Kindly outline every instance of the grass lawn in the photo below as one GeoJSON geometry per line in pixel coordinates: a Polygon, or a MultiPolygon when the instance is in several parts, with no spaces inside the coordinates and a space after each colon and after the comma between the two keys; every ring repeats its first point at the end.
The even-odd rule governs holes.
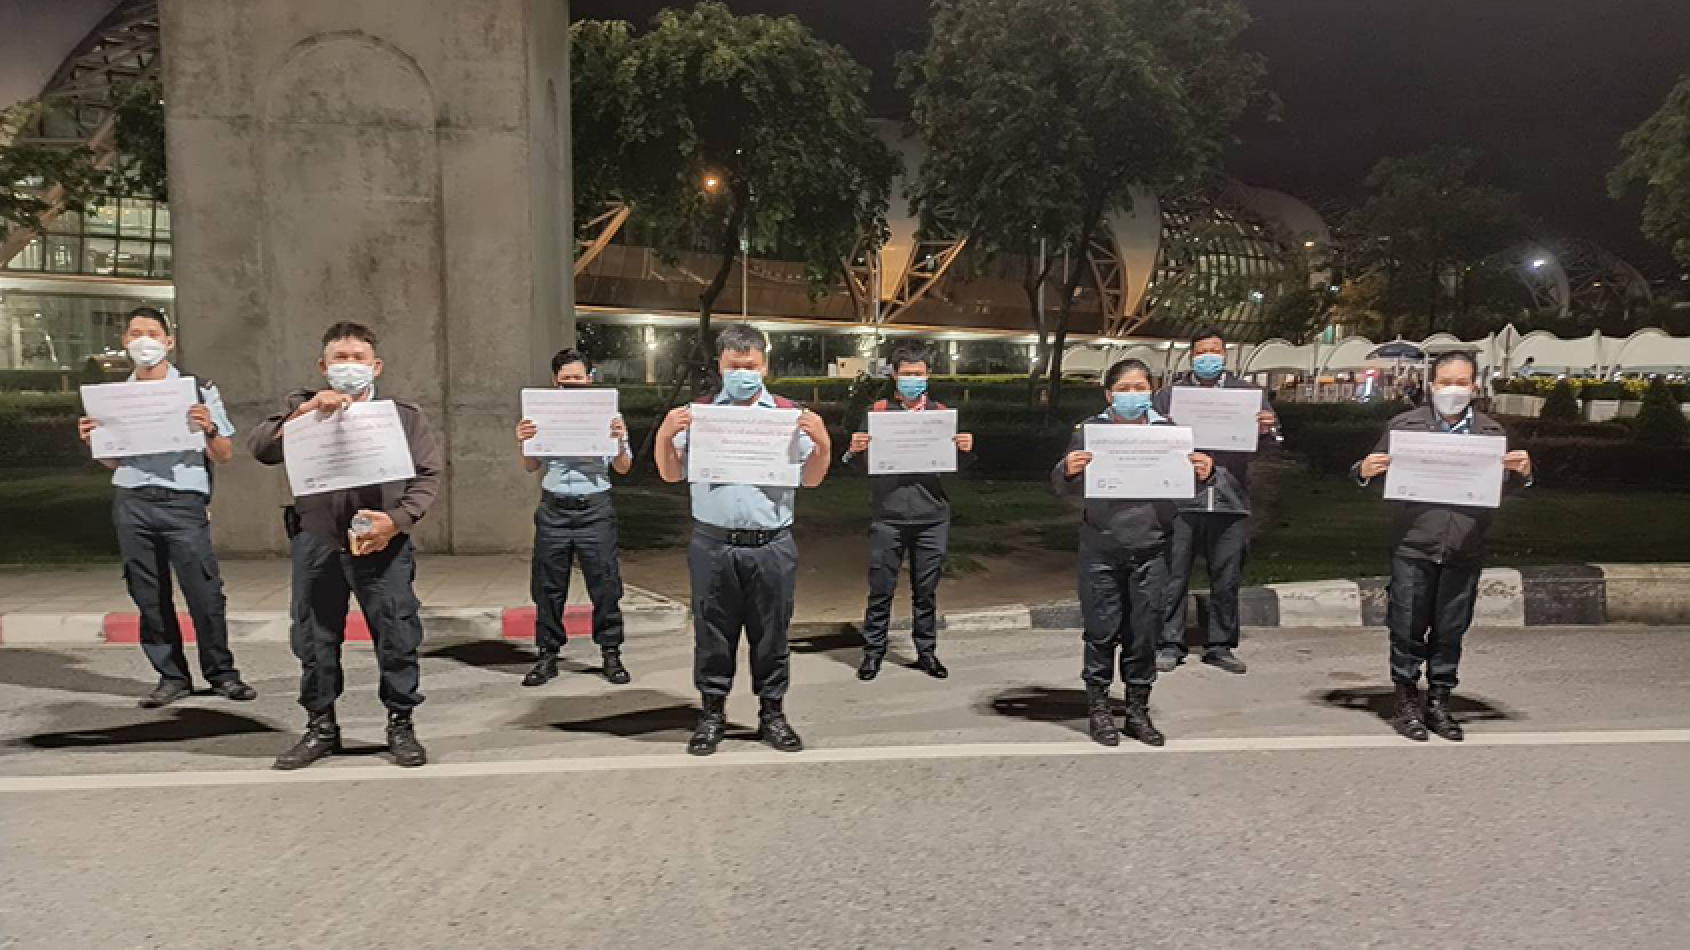
{"type": "MultiPolygon", "coordinates": [[[[1539,486],[1505,503],[1492,534],[1489,563],[1500,566],[1602,562],[1667,562],[1687,560],[1684,535],[1690,527],[1690,493],[1602,493],[1539,486]]],[[[1269,499],[1245,580],[1249,584],[1386,574],[1389,507],[1372,491],[1360,489],[1344,478],[1312,475],[1298,466],[1283,463],[1262,468],[1269,499]]],[[[0,472],[0,564],[23,566],[113,560],[117,557],[109,513],[109,472],[11,470],[0,472]]],[[[1010,557],[1020,550],[1074,550],[1077,512],[1054,498],[1043,481],[952,479],[949,488],[955,510],[950,574],[977,573],[984,559],[1010,557]]],[[[688,524],[686,486],[662,484],[653,473],[639,471],[616,486],[623,547],[631,551],[680,547],[685,542],[688,524]]],[[[861,535],[868,518],[869,486],[863,477],[842,474],[799,496],[797,533],[806,545],[825,544],[830,537],[861,535]]]]}

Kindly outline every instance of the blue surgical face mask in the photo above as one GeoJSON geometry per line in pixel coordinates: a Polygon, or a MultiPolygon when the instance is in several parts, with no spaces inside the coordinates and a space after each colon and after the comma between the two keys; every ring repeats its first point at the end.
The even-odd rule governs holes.
{"type": "Polygon", "coordinates": [[[1117,416],[1129,420],[1136,420],[1143,417],[1150,411],[1152,402],[1152,394],[1148,392],[1113,392],[1111,396],[1111,408],[1117,416]]]}
{"type": "Polygon", "coordinates": [[[896,378],[896,386],[899,394],[905,401],[912,402],[918,401],[926,394],[928,387],[928,380],[924,377],[905,376],[896,378]]]}
{"type": "Polygon", "coordinates": [[[1225,368],[1225,356],[1217,354],[1206,353],[1196,356],[1192,361],[1194,371],[1199,378],[1206,379],[1213,379],[1221,375],[1225,368]]]}
{"type": "Polygon", "coordinates": [[[763,387],[763,377],[760,371],[747,369],[733,369],[725,372],[723,376],[723,390],[733,402],[747,402],[756,396],[763,387]]]}
{"type": "Polygon", "coordinates": [[[369,389],[374,380],[374,365],[355,362],[340,362],[327,365],[325,376],[331,388],[337,392],[348,395],[358,395],[369,389]]]}

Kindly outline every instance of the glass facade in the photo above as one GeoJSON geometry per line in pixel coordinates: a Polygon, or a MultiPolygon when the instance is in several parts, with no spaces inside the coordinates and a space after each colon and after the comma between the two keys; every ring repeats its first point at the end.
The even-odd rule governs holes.
{"type": "Polygon", "coordinates": [[[1231,340],[1247,341],[1258,339],[1265,305],[1283,291],[1286,279],[1286,253],[1267,225],[1204,195],[1164,201],[1162,241],[1153,280],[1148,289],[1146,308],[1151,317],[1147,334],[1179,338],[1203,326],[1215,326],[1231,340]]]}
{"type": "Polygon", "coordinates": [[[121,363],[121,342],[126,314],[139,305],[153,306],[169,312],[170,300],[128,296],[100,296],[95,294],[30,292],[0,288],[0,370],[66,371],[83,369],[89,358],[121,363]]]}
{"type": "Polygon", "coordinates": [[[45,236],[37,236],[4,267],[12,272],[163,279],[172,277],[171,229],[169,207],[147,198],[111,198],[102,206],[82,213],[66,212],[51,223],[45,236]]]}

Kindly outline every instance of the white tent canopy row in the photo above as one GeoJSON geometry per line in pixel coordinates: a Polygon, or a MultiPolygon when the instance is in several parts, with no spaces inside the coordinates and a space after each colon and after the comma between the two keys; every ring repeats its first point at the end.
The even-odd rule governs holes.
{"type": "MultiPolygon", "coordinates": [[[[1450,334],[1437,334],[1420,341],[1389,341],[1410,344],[1430,357],[1456,350],[1474,353],[1484,371],[1510,374],[1528,366],[1536,372],[1608,374],[1633,372],[1690,372],[1690,337],[1674,337],[1659,329],[1643,329],[1623,338],[1595,333],[1581,339],[1563,340],[1543,330],[1521,335],[1510,325],[1498,333],[1477,340],[1463,341],[1450,334]]],[[[1258,344],[1229,344],[1228,361],[1231,370],[1244,375],[1273,372],[1320,376],[1361,371],[1395,361],[1370,358],[1383,345],[1362,337],[1349,337],[1334,343],[1315,343],[1298,346],[1277,338],[1258,344]]],[[[1158,376],[1189,368],[1189,345],[1182,341],[1123,341],[1109,346],[1078,346],[1065,357],[1066,369],[1080,373],[1100,373],[1116,360],[1134,358],[1144,361],[1158,376]]]]}

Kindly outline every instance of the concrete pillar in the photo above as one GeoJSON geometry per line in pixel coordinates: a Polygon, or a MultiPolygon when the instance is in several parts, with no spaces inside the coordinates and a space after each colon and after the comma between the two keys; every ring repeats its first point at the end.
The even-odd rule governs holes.
{"type": "MultiPolygon", "coordinates": [[[[162,0],[162,14],[177,297],[185,365],[219,383],[239,428],[248,429],[295,387],[319,387],[320,334],[330,323],[347,318],[373,326],[386,367],[377,392],[421,403],[448,448],[444,497],[416,534],[426,551],[464,553],[522,550],[530,543],[533,484],[514,459],[512,436],[520,387],[544,382],[551,352],[574,338],[569,173],[568,6],[560,0],[162,0]]],[[[258,465],[242,450],[218,478],[213,524],[218,546],[232,555],[285,551],[278,510],[288,497],[283,475],[258,465]]]]}

